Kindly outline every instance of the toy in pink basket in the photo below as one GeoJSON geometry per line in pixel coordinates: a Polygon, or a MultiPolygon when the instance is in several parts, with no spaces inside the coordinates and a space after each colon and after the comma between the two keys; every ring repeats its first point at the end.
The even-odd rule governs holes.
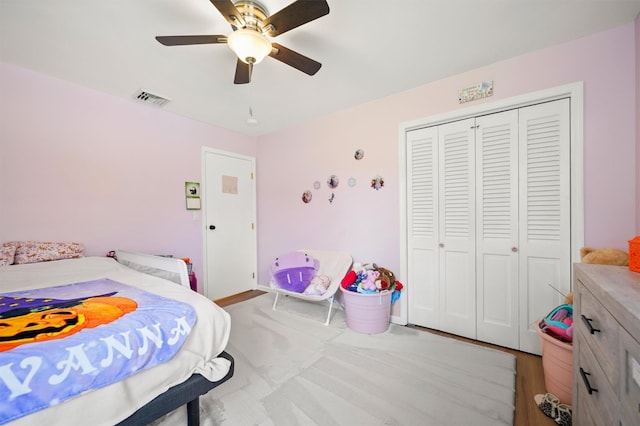
{"type": "Polygon", "coordinates": [[[376,281],[380,274],[377,270],[366,270],[365,275],[358,285],[358,292],[377,292],[376,281]]]}
{"type": "Polygon", "coordinates": [[[568,304],[564,304],[557,307],[553,310],[544,318],[542,320],[540,324],[542,330],[553,337],[565,342],[572,342],[573,310],[573,306],[568,304]]]}

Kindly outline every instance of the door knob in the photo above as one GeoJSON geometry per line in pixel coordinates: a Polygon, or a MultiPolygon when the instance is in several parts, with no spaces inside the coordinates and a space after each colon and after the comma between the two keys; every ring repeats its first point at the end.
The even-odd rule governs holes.
{"type": "Polygon", "coordinates": [[[209,228],[211,230],[215,230],[216,227],[214,225],[210,225],[209,228]]]}
{"type": "Polygon", "coordinates": [[[518,248],[517,247],[513,247],[512,246],[511,251],[514,253],[518,252],[518,248]]]}
{"type": "Polygon", "coordinates": [[[444,246],[444,243],[439,243],[438,247],[439,246],[441,248],[445,247],[444,246]]]}

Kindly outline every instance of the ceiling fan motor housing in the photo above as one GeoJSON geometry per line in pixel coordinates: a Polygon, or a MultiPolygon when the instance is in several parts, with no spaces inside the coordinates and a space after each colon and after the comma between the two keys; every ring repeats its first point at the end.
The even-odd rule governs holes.
{"type": "MultiPolygon", "coordinates": [[[[240,28],[236,26],[232,25],[233,31],[228,37],[227,43],[230,48],[244,63],[253,65],[262,61],[271,52],[272,48],[271,43],[263,33],[262,22],[268,16],[265,8],[261,4],[251,1],[239,1],[234,4],[239,13],[242,15],[244,22],[244,27],[240,28]]],[[[235,15],[231,17],[235,22],[235,15]]]]}
{"type": "MultiPolygon", "coordinates": [[[[269,16],[266,7],[259,3],[254,1],[248,1],[242,0],[234,3],[235,7],[242,16],[245,22],[245,27],[253,28],[261,33],[263,33],[262,22],[269,16]]],[[[231,25],[234,31],[240,28],[240,26],[231,25]]],[[[235,16],[230,19],[234,20],[235,16]]]]}

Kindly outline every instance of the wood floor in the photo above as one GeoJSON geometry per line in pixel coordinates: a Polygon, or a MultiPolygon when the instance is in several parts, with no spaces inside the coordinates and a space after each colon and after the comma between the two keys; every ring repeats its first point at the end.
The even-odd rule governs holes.
{"type": "MultiPolygon", "coordinates": [[[[545,393],[544,377],[542,368],[541,357],[534,355],[498,346],[476,341],[421,327],[414,327],[420,330],[453,338],[470,343],[481,345],[513,354],[516,358],[516,386],[514,426],[549,426],[558,425],[555,421],[543,414],[536,405],[533,398],[535,394],[545,393]]],[[[222,307],[236,303],[264,294],[264,292],[257,290],[251,290],[246,292],[214,301],[222,307]]]]}

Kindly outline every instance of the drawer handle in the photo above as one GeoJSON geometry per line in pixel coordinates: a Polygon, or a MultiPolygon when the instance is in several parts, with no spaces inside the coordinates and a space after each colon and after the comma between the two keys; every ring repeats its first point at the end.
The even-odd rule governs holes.
{"type": "Polygon", "coordinates": [[[593,322],[593,319],[585,317],[582,313],[581,315],[582,319],[585,324],[589,330],[590,332],[590,334],[595,334],[595,332],[599,332],[602,330],[593,327],[591,323],[592,320],[593,322]]]}
{"type": "Polygon", "coordinates": [[[583,380],[588,392],[590,395],[594,392],[598,392],[599,391],[595,388],[591,387],[587,376],[591,375],[585,371],[581,366],[579,370],[583,380]]]}

